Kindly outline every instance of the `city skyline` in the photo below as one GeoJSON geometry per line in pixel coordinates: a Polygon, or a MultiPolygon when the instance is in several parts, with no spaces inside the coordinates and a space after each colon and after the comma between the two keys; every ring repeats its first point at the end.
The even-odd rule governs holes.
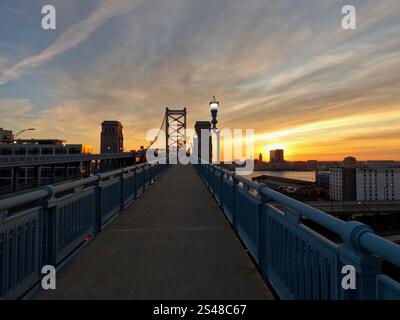
{"type": "Polygon", "coordinates": [[[341,11],[344,1],[283,1],[277,2],[258,0],[244,3],[228,1],[132,1],[124,0],[102,1],[50,1],[57,9],[57,30],[45,31],[40,28],[42,0],[22,5],[6,0],[0,4],[0,97],[1,127],[15,130],[31,127],[38,128],[24,137],[65,139],[70,143],[92,144],[95,152],[99,152],[101,121],[118,120],[124,125],[125,150],[136,149],[145,144],[147,130],[158,127],[166,106],[188,107],[188,127],[193,128],[195,120],[211,120],[207,104],[214,93],[221,103],[218,118],[220,128],[255,128],[255,157],[261,152],[266,160],[269,149],[284,149],[286,160],[341,160],[351,154],[362,160],[400,159],[400,71],[400,14],[400,3],[396,1],[351,1],[357,9],[357,30],[341,29],[341,11]]]}

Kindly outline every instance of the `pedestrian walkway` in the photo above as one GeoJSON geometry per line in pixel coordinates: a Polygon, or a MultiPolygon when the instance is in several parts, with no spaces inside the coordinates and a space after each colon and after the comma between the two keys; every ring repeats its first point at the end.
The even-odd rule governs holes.
{"type": "Polygon", "coordinates": [[[274,299],[245,250],[192,166],[175,165],[170,168],[165,175],[120,215],[102,232],[96,237],[61,270],[57,274],[57,290],[39,291],[33,298],[40,299],[274,299]]]}

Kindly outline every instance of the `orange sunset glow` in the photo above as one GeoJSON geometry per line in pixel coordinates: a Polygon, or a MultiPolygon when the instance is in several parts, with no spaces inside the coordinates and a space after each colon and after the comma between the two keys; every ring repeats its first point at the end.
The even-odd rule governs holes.
{"type": "Polygon", "coordinates": [[[31,138],[59,138],[71,143],[91,144],[94,152],[99,152],[100,123],[105,120],[118,120],[124,127],[124,148],[128,151],[147,144],[146,136],[148,129],[159,128],[166,106],[188,107],[188,128],[192,128],[197,120],[210,120],[208,103],[213,94],[219,98],[218,128],[255,129],[255,158],[261,152],[267,160],[269,150],[277,146],[284,148],[287,160],[339,160],[351,153],[359,159],[400,159],[400,55],[399,2],[395,0],[365,2],[358,10],[356,30],[343,30],[340,24],[340,4],[312,1],[300,4],[294,3],[292,10],[286,10],[284,4],[254,0],[249,2],[216,3],[212,6],[190,3],[178,8],[164,0],[147,3],[118,0],[92,6],[79,3],[67,5],[57,0],[58,12],[69,11],[70,15],[59,15],[60,27],[53,32],[43,32],[36,27],[29,14],[38,8],[22,9],[17,12],[18,19],[7,21],[7,29],[0,43],[0,95],[1,127],[17,130],[33,126],[38,130],[24,134],[31,138]],[[14,36],[15,31],[24,33],[27,41],[14,36]],[[68,20],[72,12],[76,13],[75,20],[68,20]]]}

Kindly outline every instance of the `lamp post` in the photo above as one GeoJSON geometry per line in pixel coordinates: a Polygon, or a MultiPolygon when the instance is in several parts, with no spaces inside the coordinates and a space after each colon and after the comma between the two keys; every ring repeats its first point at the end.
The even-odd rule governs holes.
{"type": "Polygon", "coordinates": [[[220,133],[216,125],[218,123],[217,119],[217,115],[219,107],[219,102],[217,101],[215,96],[212,97],[214,98],[210,101],[209,106],[211,113],[212,119],[211,124],[212,122],[212,128],[211,130],[215,133],[216,137],[216,151],[217,155],[216,156],[216,160],[217,164],[220,164],[220,133]]]}
{"type": "Polygon", "coordinates": [[[19,136],[23,133],[27,131],[33,131],[37,129],[33,128],[26,128],[28,129],[24,129],[20,131],[13,135],[13,140],[19,136]]]}

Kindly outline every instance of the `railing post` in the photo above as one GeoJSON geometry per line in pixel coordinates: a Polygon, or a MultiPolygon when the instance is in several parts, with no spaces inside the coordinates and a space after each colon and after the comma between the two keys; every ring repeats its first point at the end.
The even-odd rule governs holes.
{"type": "Polygon", "coordinates": [[[42,257],[43,263],[51,265],[56,266],[57,248],[57,219],[55,210],[55,206],[53,202],[54,192],[53,186],[50,185],[43,188],[48,191],[48,195],[42,202],[45,218],[42,225],[45,231],[44,237],[45,243],[40,244],[45,246],[45,248],[42,247],[44,257],[42,257]]]}
{"type": "Polygon", "coordinates": [[[149,175],[148,173],[149,178],[148,181],[148,185],[149,187],[152,183],[152,165],[150,164],[149,163],[148,167],[149,175]]]}
{"type": "Polygon", "coordinates": [[[238,208],[237,201],[237,194],[238,186],[239,182],[236,177],[236,173],[233,173],[232,175],[233,187],[233,203],[232,222],[235,232],[238,232],[237,223],[237,217],[238,213],[237,212],[238,208]]]}
{"type": "Polygon", "coordinates": [[[219,195],[220,207],[223,208],[223,182],[225,175],[225,174],[221,169],[220,174],[220,184],[219,189],[220,191],[219,195]]]}
{"type": "Polygon", "coordinates": [[[204,166],[204,176],[206,183],[207,188],[211,191],[210,184],[211,175],[210,172],[210,168],[206,163],[204,166]]]}
{"type": "Polygon", "coordinates": [[[143,167],[143,191],[141,192],[144,192],[146,188],[146,164],[144,164],[143,167]]]}
{"type": "Polygon", "coordinates": [[[134,166],[133,173],[133,181],[134,181],[133,185],[134,189],[133,188],[134,192],[134,199],[137,199],[137,189],[136,191],[137,187],[137,166],[134,166]]]}
{"type": "Polygon", "coordinates": [[[124,169],[122,169],[120,175],[119,174],[120,182],[120,211],[121,213],[124,209],[124,201],[125,203],[124,194],[124,169]]]}
{"type": "Polygon", "coordinates": [[[215,170],[213,166],[211,165],[210,164],[211,172],[211,185],[212,193],[214,196],[215,198],[215,170]]]}
{"type": "Polygon", "coordinates": [[[96,174],[95,176],[97,176],[98,180],[96,181],[95,190],[95,201],[96,205],[95,212],[95,233],[97,233],[101,232],[102,226],[102,201],[103,201],[102,197],[100,184],[101,182],[101,178],[100,174],[96,174]]]}
{"type": "Polygon", "coordinates": [[[356,271],[356,289],[351,289],[345,290],[340,284],[340,298],[347,300],[370,300],[376,298],[376,276],[381,273],[382,259],[364,250],[360,243],[360,239],[363,234],[367,232],[373,233],[373,229],[366,225],[356,221],[351,221],[346,223],[345,228],[342,233],[342,237],[344,244],[339,249],[339,267],[338,274],[341,275],[341,279],[339,279],[339,283],[342,284],[342,279],[347,275],[342,273],[342,266],[349,265],[354,267],[356,271]]]}
{"type": "Polygon", "coordinates": [[[267,205],[268,199],[262,192],[262,188],[264,188],[264,185],[259,185],[258,189],[257,189],[259,201],[258,208],[258,223],[259,221],[258,230],[258,264],[260,272],[263,278],[267,281],[268,277],[268,261],[267,257],[268,243],[268,233],[267,235],[268,227],[268,218],[267,205]]]}

